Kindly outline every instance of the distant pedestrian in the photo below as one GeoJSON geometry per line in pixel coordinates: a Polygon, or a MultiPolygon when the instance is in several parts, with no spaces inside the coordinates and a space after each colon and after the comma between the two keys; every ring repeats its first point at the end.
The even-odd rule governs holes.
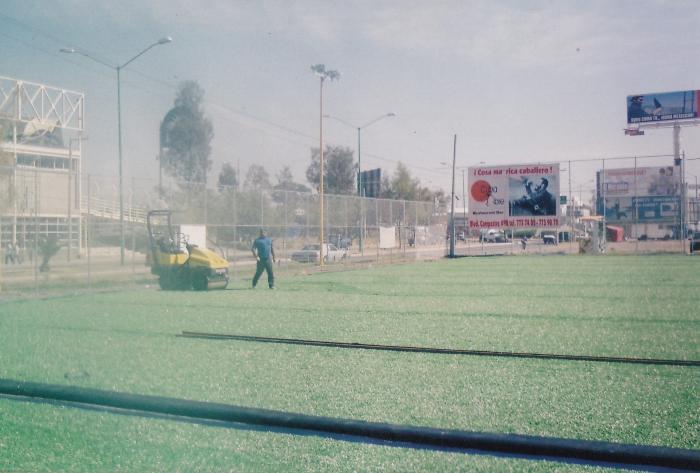
{"type": "Polygon", "coordinates": [[[252,251],[257,263],[256,270],[252,283],[252,287],[255,288],[264,270],[267,272],[268,284],[270,289],[274,289],[274,279],[273,264],[276,260],[272,241],[266,234],[265,229],[260,229],[259,237],[253,242],[252,251]]]}
{"type": "Polygon", "coordinates": [[[23,262],[23,250],[21,246],[16,242],[14,242],[13,245],[13,249],[14,263],[17,264],[22,264],[23,262]]]}
{"type": "Polygon", "coordinates": [[[15,263],[15,251],[14,246],[11,241],[6,244],[5,253],[5,265],[7,265],[10,263],[15,263]]]}

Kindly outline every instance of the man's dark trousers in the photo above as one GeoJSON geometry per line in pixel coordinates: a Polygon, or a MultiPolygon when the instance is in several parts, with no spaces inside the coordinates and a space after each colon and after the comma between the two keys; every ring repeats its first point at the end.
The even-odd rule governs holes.
{"type": "Polygon", "coordinates": [[[274,287],[274,281],[273,262],[271,258],[260,258],[257,262],[256,272],[253,279],[252,286],[255,287],[263,272],[263,271],[267,271],[268,283],[270,288],[274,287]]]}

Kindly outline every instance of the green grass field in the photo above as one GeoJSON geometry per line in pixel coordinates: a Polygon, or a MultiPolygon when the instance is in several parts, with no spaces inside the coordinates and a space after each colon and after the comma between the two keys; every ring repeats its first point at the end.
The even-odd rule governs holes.
{"type": "MultiPolygon", "coordinates": [[[[249,289],[249,279],[233,281],[228,290],[208,293],[159,291],[156,284],[141,289],[6,301],[0,305],[0,378],[86,387],[272,409],[323,416],[474,431],[509,433],[700,449],[700,367],[687,367],[386,352],[232,341],[216,341],[176,337],[182,330],[395,345],[414,345],[446,348],[694,360],[700,360],[700,258],[679,256],[529,256],[447,260],[279,278],[277,290],[249,289]]],[[[228,428],[102,412],[0,398],[0,471],[468,471],[610,471],[599,467],[400,447],[254,429],[228,428]]]]}

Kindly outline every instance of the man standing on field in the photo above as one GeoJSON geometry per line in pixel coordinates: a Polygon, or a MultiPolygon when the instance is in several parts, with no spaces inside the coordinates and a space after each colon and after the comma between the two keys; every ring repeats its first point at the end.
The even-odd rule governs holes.
{"type": "Polygon", "coordinates": [[[266,236],[266,233],[264,229],[260,229],[259,237],[253,242],[252,251],[257,261],[256,273],[255,274],[252,282],[252,286],[254,289],[263,271],[267,271],[268,283],[270,289],[274,289],[274,282],[273,263],[276,262],[272,240],[266,236]]]}

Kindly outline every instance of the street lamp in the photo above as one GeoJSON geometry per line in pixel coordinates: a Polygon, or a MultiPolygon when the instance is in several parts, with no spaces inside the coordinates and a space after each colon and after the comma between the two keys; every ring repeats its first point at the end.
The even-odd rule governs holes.
{"type": "MultiPolygon", "coordinates": [[[[361,126],[357,126],[337,117],[329,115],[324,115],[325,118],[331,118],[345,125],[357,130],[358,148],[358,176],[357,180],[358,190],[358,196],[362,197],[364,196],[362,182],[361,157],[361,130],[370,126],[385,118],[393,117],[397,116],[392,112],[384,114],[361,126]]],[[[361,254],[364,254],[363,238],[364,226],[360,231],[360,240],[359,245],[361,254]]]]}
{"type": "Polygon", "coordinates": [[[150,45],[121,65],[114,65],[99,59],[80,49],[72,48],[61,48],[59,52],[68,53],[74,53],[79,54],[107,67],[116,71],[117,75],[117,94],[118,116],[118,165],[119,187],[120,225],[120,262],[122,266],[125,264],[125,239],[124,216],[123,187],[122,142],[121,119],[121,91],[120,78],[121,70],[136,59],[154,47],[172,42],[172,38],[168,36],[162,38],[150,45]]]}
{"type": "Polygon", "coordinates": [[[385,118],[393,117],[397,116],[392,112],[384,114],[361,126],[354,125],[340,118],[334,116],[328,115],[324,115],[325,118],[330,118],[336,120],[341,123],[353,128],[357,130],[358,140],[358,195],[362,196],[361,166],[361,130],[362,130],[376,123],[385,118]]]}
{"type": "Polygon", "coordinates": [[[319,148],[320,160],[320,178],[319,189],[320,211],[320,226],[319,265],[323,267],[324,259],[324,209],[324,160],[323,137],[323,84],[326,79],[333,80],[339,80],[340,76],[340,72],[333,70],[327,70],[324,64],[311,65],[311,70],[319,77],[320,81],[320,144],[319,148]]]}

